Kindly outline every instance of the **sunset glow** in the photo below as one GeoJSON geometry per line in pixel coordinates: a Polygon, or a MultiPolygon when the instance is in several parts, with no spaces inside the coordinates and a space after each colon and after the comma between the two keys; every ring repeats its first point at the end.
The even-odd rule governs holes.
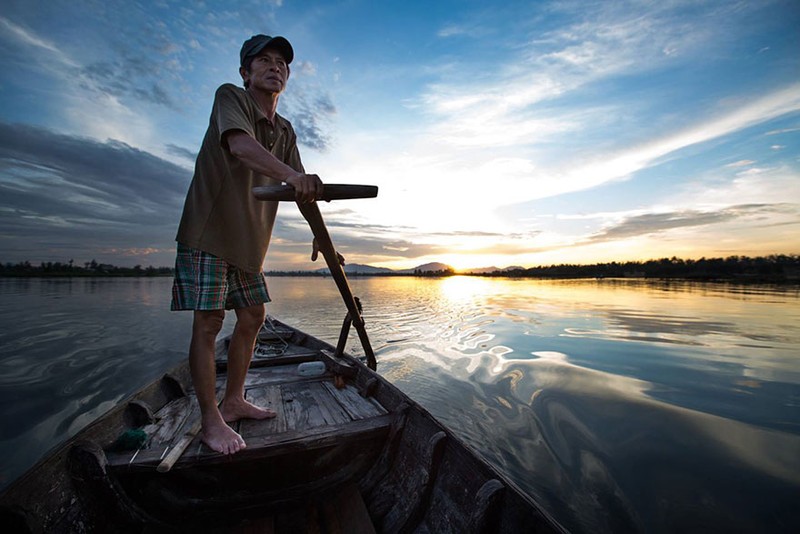
{"type": "MultiPolygon", "coordinates": [[[[800,10],[794,1],[680,2],[436,2],[373,3],[369,2],[242,2],[222,8],[187,2],[156,2],[149,7],[111,0],[101,12],[86,2],[4,3],[0,15],[3,73],[0,112],[0,261],[97,261],[125,265],[170,265],[174,257],[174,234],[216,87],[225,82],[239,83],[237,50],[253,32],[285,36],[294,44],[296,60],[278,111],[294,123],[306,169],[329,183],[378,184],[378,199],[338,202],[321,206],[335,242],[349,262],[402,269],[439,261],[457,269],[621,261],[677,256],[687,258],[800,253],[800,10]]],[[[309,269],[310,232],[295,207],[284,205],[264,268],[274,270],[309,269]]]]}

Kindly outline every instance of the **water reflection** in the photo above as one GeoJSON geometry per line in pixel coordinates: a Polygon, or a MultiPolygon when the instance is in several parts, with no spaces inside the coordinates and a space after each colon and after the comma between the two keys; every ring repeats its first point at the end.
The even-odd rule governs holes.
{"type": "MultiPolygon", "coordinates": [[[[800,362],[800,295],[797,290],[616,280],[556,282],[455,277],[440,280],[405,278],[354,278],[350,283],[364,304],[367,324],[381,373],[426,407],[575,532],[671,532],[687,530],[788,531],[800,529],[800,513],[793,502],[800,489],[800,362]]],[[[167,312],[170,280],[75,280],[68,282],[0,280],[0,396],[2,472],[7,478],[55,443],[74,432],[137,387],[185,355],[190,315],[167,312]]],[[[270,313],[324,339],[336,341],[346,311],[330,279],[278,278],[270,280],[270,313]]],[[[348,349],[363,354],[353,332],[348,349]]]]}
{"type": "Polygon", "coordinates": [[[467,441],[548,506],[568,527],[585,532],[712,530],[763,530],[766,524],[778,530],[800,522],[792,500],[800,486],[797,347],[800,340],[797,293],[761,289],[728,293],[687,284],[669,288],[624,283],[496,281],[452,279],[440,289],[434,306],[440,320],[417,339],[384,347],[380,360],[392,377],[392,363],[402,361],[404,370],[393,378],[440,417],[459,430],[467,441]],[[419,343],[437,350],[420,352],[419,343]]]}

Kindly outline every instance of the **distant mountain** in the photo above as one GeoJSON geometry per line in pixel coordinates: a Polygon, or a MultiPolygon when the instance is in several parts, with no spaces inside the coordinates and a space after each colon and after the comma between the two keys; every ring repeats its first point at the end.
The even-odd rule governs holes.
{"type": "MultiPolygon", "coordinates": [[[[344,268],[346,274],[385,274],[390,273],[403,274],[407,274],[431,272],[456,271],[452,266],[439,262],[431,262],[407,269],[397,270],[361,264],[346,264],[344,268]]],[[[516,266],[511,266],[503,268],[493,266],[480,268],[468,269],[463,270],[464,273],[483,274],[516,270],[524,270],[524,267],[516,266]]],[[[316,269],[317,273],[329,274],[329,269],[326,268],[316,269]]]]}
{"type": "Polygon", "coordinates": [[[493,267],[474,268],[461,270],[463,271],[460,272],[478,274],[483,274],[497,272],[501,272],[517,270],[524,270],[524,267],[518,266],[511,266],[503,268],[493,267]]]}
{"type": "Polygon", "coordinates": [[[413,268],[394,271],[394,272],[399,273],[429,272],[448,271],[455,271],[452,267],[446,264],[438,262],[432,262],[417,266],[413,268]]]}
{"type": "Polygon", "coordinates": [[[432,262],[418,266],[412,270],[423,272],[428,272],[447,271],[447,270],[454,271],[453,267],[443,263],[437,262],[432,262]]]}
{"type": "MultiPolygon", "coordinates": [[[[346,274],[369,274],[390,273],[395,271],[391,269],[360,264],[345,264],[344,269],[346,274]]],[[[329,274],[329,268],[324,268],[316,270],[317,272],[329,274]]]]}

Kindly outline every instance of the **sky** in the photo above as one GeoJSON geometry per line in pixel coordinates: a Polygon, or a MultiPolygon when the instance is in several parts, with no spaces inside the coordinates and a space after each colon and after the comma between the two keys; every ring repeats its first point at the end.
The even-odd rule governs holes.
{"type": "MultiPolygon", "coordinates": [[[[403,269],[438,260],[459,269],[643,260],[667,257],[696,258],[800,253],[800,2],[794,0],[493,1],[170,1],[3,0],[0,17],[0,262],[96,262],[127,266],[170,266],[174,263],[175,233],[217,86],[239,82],[238,55],[242,42],[255,33],[286,36],[296,50],[291,76],[277,110],[294,124],[305,168],[329,183],[374,184],[380,189],[378,198],[320,204],[334,242],[348,262],[403,269]]],[[[283,203],[265,264],[265,270],[311,270],[311,233],[294,205],[283,203]]]]}

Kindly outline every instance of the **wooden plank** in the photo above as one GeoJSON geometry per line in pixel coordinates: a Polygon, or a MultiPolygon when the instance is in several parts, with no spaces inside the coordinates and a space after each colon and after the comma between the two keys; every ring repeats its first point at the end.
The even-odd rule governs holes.
{"type": "Polygon", "coordinates": [[[326,425],[328,424],[322,411],[318,403],[307,387],[309,384],[283,384],[282,387],[283,398],[287,424],[287,428],[291,430],[302,430],[326,425]]]}
{"type": "Polygon", "coordinates": [[[365,398],[359,395],[357,391],[349,384],[344,388],[338,389],[330,382],[325,381],[324,385],[354,420],[372,417],[388,413],[383,407],[371,398],[365,398]]]}
{"type": "Polygon", "coordinates": [[[469,531],[481,534],[485,533],[488,534],[496,530],[499,512],[502,496],[505,490],[505,486],[497,479],[491,479],[484,483],[478,491],[475,497],[475,506],[469,520],[469,531]]]}
{"type": "Polygon", "coordinates": [[[337,424],[346,423],[352,420],[348,413],[331,393],[329,389],[324,386],[322,381],[307,383],[308,390],[317,403],[327,424],[337,424]]]}
{"type": "Polygon", "coordinates": [[[150,425],[145,426],[144,429],[148,436],[150,446],[156,446],[170,442],[174,439],[177,432],[185,422],[190,413],[191,409],[190,397],[182,397],[168,403],[154,415],[156,422],[150,425]]]}
{"type": "Polygon", "coordinates": [[[317,355],[318,351],[302,346],[294,344],[285,345],[283,344],[258,344],[254,351],[254,359],[263,358],[270,359],[280,357],[300,356],[310,354],[317,355]]]}
{"type": "Polygon", "coordinates": [[[294,330],[287,327],[274,327],[268,324],[269,319],[267,319],[258,334],[257,339],[259,343],[265,342],[280,341],[289,342],[294,334],[294,330]]]}
{"type": "Polygon", "coordinates": [[[326,531],[331,534],[372,534],[376,532],[360,492],[355,484],[348,484],[337,493],[335,498],[324,501],[323,507],[326,531]]]}
{"type": "MultiPolygon", "coordinates": [[[[336,445],[343,445],[361,440],[386,437],[392,418],[389,414],[375,417],[337,425],[330,425],[306,429],[301,431],[289,430],[283,433],[254,437],[249,440],[247,448],[233,455],[224,455],[203,447],[201,456],[185,454],[177,462],[174,469],[190,467],[198,463],[207,464],[218,464],[232,462],[245,462],[257,459],[273,457],[291,453],[336,445]]],[[[117,469],[153,471],[160,461],[161,450],[141,450],[134,462],[129,464],[130,455],[111,453],[107,455],[109,469],[117,469]]]]}
{"type": "MultiPolygon", "coordinates": [[[[175,438],[171,442],[168,450],[164,450],[161,456],[162,460],[157,467],[158,472],[168,472],[181,456],[195,456],[201,453],[202,449],[205,448],[199,436],[201,429],[201,423],[202,415],[196,395],[191,395],[189,406],[190,410],[188,415],[180,427],[180,431],[175,433],[175,438]]],[[[223,389],[217,388],[215,395],[218,406],[223,397],[224,393],[223,389]]],[[[232,429],[237,430],[238,422],[228,423],[232,429]]]]}
{"type": "Polygon", "coordinates": [[[336,374],[348,377],[353,377],[357,375],[358,369],[345,359],[339,357],[334,353],[324,349],[320,352],[326,364],[326,367],[332,370],[336,374]]]}
{"type": "MultiPolygon", "coordinates": [[[[316,351],[294,346],[286,353],[281,355],[271,356],[263,356],[254,355],[250,364],[250,369],[292,364],[297,365],[304,362],[316,360],[320,359],[320,354],[316,351]]],[[[227,372],[227,359],[223,353],[215,361],[217,373],[223,374],[227,372]]]]}
{"type": "MultiPolygon", "coordinates": [[[[319,380],[325,377],[332,377],[331,373],[315,376],[301,376],[298,371],[298,365],[294,363],[292,364],[255,368],[251,367],[246,376],[245,383],[245,389],[259,388],[268,385],[290,383],[296,382],[299,383],[319,380]]],[[[218,373],[216,385],[218,389],[225,387],[226,381],[226,376],[218,373]]]]}
{"type": "Polygon", "coordinates": [[[280,384],[273,384],[246,390],[246,399],[259,406],[274,410],[278,415],[274,418],[263,420],[241,420],[239,430],[241,435],[247,443],[251,437],[272,434],[278,434],[287,430],[286,417],[280,384]]]}

